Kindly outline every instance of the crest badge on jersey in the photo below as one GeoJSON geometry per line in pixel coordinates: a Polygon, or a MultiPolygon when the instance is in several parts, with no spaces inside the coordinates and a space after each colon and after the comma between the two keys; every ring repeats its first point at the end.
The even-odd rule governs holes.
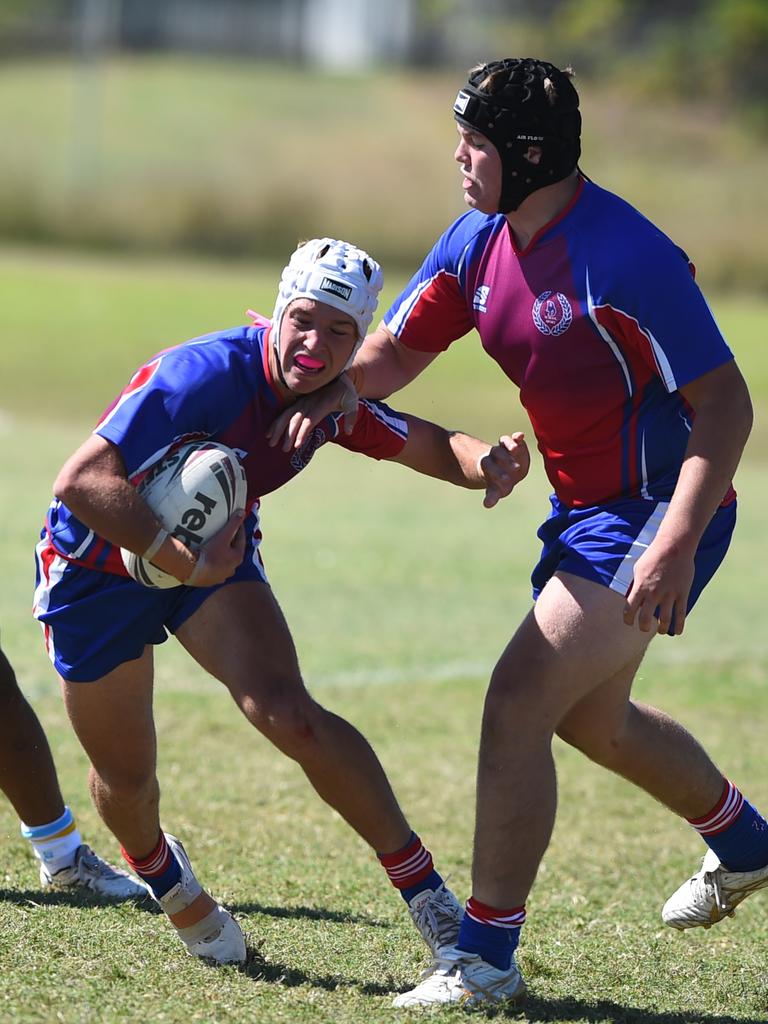
{"type": "Polygon", "coordinates": [[[535,326],[542,334],[550,336],[560,336],[570,327],[573,317],[571,304],[563,293],[546,290],[540,294],[534,302],[532,309],[532,315],[535,326]]]}

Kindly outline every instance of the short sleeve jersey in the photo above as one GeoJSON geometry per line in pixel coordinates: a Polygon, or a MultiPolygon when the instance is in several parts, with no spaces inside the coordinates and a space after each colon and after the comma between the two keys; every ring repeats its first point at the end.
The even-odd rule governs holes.
{"type": "MultiPolygon", "coordinates": [[[[240,327],[199,337],[158,354],[136,372],[124,390],[102,416],[94,431],[118,447],[130,481],[138,483],[151,466],[171,448],[190,440],[215,439],[236,450],[246,471],[249,507],[262,496],[282,486],[304,469],[317,449],[329,441],[379,460],[399,455],[407,440],[407,422],[381,402],[361,401],[354,430],[347,436],[342,429],[340,413],[328,417],[316,427],[300,450],[287,452],[269,446],[265,432],[285,403],[274,386],[267,359],[269,327],[240,327]]],[[[90,567],[127,575],[118,549],[89,530],[60,500],[53,500],[45,522],[53,547],[64,557],[90,567]]]]}
{"type": "Polygon", "coordinates": [[[582,179],[569,206],[519,251],[504,215],[489,216],[472,210],[459,218],[438,240],[421,267],[385,315],[385,325],[404,345],[420,351],[441,351],[475,327],[485,350],[520,389],[520,398],[530,418],[550,481],[560,500],[570,507],[586,507],[631,498],[666,499],[673,493],[687,444],[694,413],[678,389],[733,358],[693,277],[693,268],[684,252],[634,208],[616,196],[582,179]]]}

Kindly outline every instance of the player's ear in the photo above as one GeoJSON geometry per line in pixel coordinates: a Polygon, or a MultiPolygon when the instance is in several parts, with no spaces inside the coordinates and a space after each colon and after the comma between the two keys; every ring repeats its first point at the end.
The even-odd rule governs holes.
{"type": "Polygon", "coordinates": [[[539,146],[533,145],[529,146],[525,154],[525,159],[529,161],[531,164],[538,165],[542,158],[542,148],[539,146]]]}

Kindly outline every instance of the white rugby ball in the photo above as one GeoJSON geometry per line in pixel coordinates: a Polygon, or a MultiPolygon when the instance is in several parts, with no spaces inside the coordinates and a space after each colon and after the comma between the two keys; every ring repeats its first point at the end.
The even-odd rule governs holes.
{"type": "MultiPolygon", "coordinates": [[[[166,530],[191,549],[199,548],[222,528],[235,510],[245,508],[247,489],[245,472],[235,452],[226,446],[212,440],[187,443],[170,451],[151,468],[138,484],[138,491],[166,530]]],[[[150,588],[165,589],[181,586],[180,581],[133,552],[120,548],[123,562],[128,572],[136,581],[150,588]]]]}

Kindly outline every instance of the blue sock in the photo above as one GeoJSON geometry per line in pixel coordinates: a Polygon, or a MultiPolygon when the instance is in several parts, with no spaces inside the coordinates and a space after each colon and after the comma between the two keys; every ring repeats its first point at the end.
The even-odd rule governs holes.
{"type": "Polygon", "coordinates": [[[745,799],[741,811],[733,824],[721,833],[705,837],[706,842],[728,869],[739,872],[756,870],[768,865],[768,824],[755,808],[745,799]]]}
{"type": "Polygon", "coordinates": [[[133,858],[123,847],[121,851],[124,858],[129,865],[150,887],[157,900],[165,895],[175,885],[181,880],[181,867],[167,843],[165,835],[161,833],[158,843],[151,853],[142,858],[133,858]]]}
{"type": "Polygon", "coordinates": [[[417,884],[399,890],[406,902],[410,902],[412,898],[427,889],[435,891],[443,885],[443,880],[441,876],[434,868],[431,873],[417,884]]]}
{"type": "Polygon", "coordinates": [[[753,871],[768,865],[768,824],[756,809],[740,792],[735,785],[726,780],[723,795],[711,812],[702,819],[688,819],[690,824],[695,828],[727,869],[734,871],[753,871]]]}
{"type": "Polygon", "coordinates": [[[500,970],[508,970],[519,942],[521,926],[525,919],[525,908],[517,908],[513,911],[499,911],[494,913],[493,909],[471,898],[466,904],[466,912],[462,918],[457,945],[462,951],[476,953],[485,961],[500,970]],[[512,927],[507,923],[503,925],[491,923],[492,918],[508,922],[513,918],[519,922],[512,927]]]}
{"type": "Polygon", "coordinates": [[[434,868],[432,857],[417,835],[412,832],[406,845],[393,853],[377,855],[391,882],[400,892],[407,903],[414,897],[425,890],[437,890],[443,883],[443,879],[434,868]]]}

